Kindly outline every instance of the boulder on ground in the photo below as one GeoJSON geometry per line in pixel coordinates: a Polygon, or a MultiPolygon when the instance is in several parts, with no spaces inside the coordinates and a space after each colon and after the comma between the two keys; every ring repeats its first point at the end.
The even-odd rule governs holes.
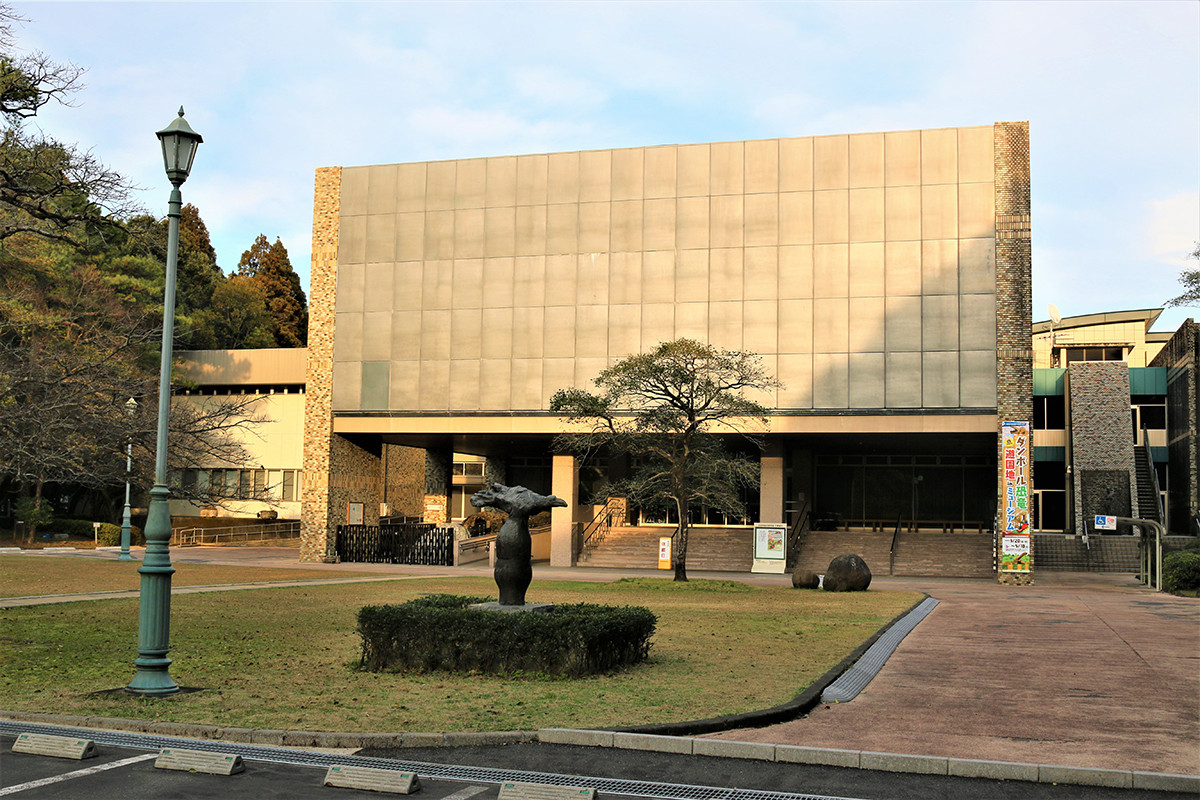
{"type": "Polygon", "coordinates": [[[844,554],[834,558],[831,562],[824,577],[823,588],[827,591],[862,591],[868,589],[872,576],[871,571],[865,561],[859,556],[855,554],[844,554]]]}
{"type": "Polygon", "coordinates": [[[797,570],[793,572],[792,578],[793,588],[799,588],[814,589],[819,588],[820,578],[817,574],[806,570],[797,570]]]}

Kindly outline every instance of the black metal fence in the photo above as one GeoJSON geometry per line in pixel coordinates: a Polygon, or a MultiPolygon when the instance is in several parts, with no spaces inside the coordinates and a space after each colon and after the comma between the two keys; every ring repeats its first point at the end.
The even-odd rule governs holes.
{"type": "Polygon", "coordinates": [[[454,529],[440,527],[430,523],[411,523],[402,525],[382,525],[378,526],[352,525],[338,526],[334,551],[342,562],[360,562],[452,566],[454,562],[454,529]]]}

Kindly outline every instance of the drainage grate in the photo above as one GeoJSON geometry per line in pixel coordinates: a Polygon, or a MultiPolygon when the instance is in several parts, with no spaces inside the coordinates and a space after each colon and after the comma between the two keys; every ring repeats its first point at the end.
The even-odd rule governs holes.
{"type": "Polygon", "coordinates": [[[899,644],[933,609],[940,602],[932,597],[928,597],[915,608],[887,630],[863,655],[858,661],[825,689],[821,696],[821,703],[834,703],[847,702],[855,698],[876,675],[899,644]]]}
{"type": "Polygon", "coordinates": [[[515,782],[578,786],[612,794],[667,800],[855,800],[850,798],[811,794],[662,783],[645,781],[592,777],[363,757],[295,750],[275,747],[144,734],[115,732],[15,722],[0,720],[0,733],[15,735],[29,732],[63,736],[87,736],[97,744],[147,750],[201,746],[207,751],[241,756],[245,760],[249,760],[308,767],[357,766],[417,773],[422,778],[491,784],[515,782]]]}

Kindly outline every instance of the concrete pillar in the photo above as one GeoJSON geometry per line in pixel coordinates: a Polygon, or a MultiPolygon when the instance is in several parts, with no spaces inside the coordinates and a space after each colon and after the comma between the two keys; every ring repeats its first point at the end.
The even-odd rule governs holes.
{"type": "Polygon", "coordinates": [[[552,460],[552,494],[567,502],[566,508],[552,508],[551,548],[550,559],[551,566],[573,566],[574,558],[574,522],[577,511],[578,503],[579,463],[573,455],[553,455],[552,460]]]}
{"type": "Polygon", "coordinates": [[[449,508],[451,496],[453,457],[453,453],[448,450],[426,449],[425,454],[425,470],[422,518],[425,523],[446,523],[450,520],[449,508]]]}
{"type": "Polygon", "coordinates": [[[758,522],[785,523],[784,508],[785,477],[784,472],[784,452],[782,442],[778,440],[770,440],[765,444],[760,460],[760,504],[758,522]]]}

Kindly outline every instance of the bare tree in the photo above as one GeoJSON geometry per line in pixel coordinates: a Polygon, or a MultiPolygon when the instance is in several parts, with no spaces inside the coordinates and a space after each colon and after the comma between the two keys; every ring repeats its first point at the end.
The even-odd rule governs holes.
{"type": "Polygon", "coordinates": [[[16,53],[12,27],[23,21],[8,6],[0,5],[0,116],[3,120],[3,133],[0,137],[0,244],[18,234],[29,234],[50,240],[81,246],[101,241],[137,208],[131,197],[133,185],[122,176],[104,166],[91,152],[57,141],[26,123],[51,101],[66,104],[80,87],[83,70],[73,65],[56,63],[42,53],[22,54],[16,53]]]}

